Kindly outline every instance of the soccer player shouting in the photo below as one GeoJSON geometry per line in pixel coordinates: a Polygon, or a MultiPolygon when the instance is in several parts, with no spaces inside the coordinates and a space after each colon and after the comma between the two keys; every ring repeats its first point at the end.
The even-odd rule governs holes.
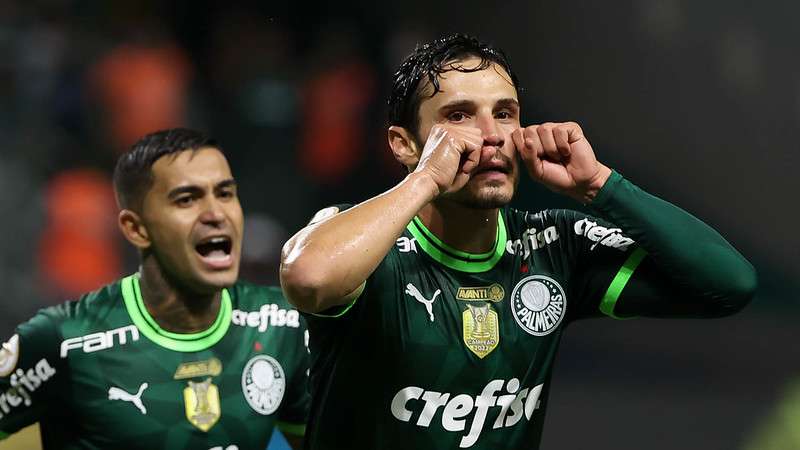
{"type": "Polygon", "coordinates": [[[277,288],[237,282],[243,233],[243,216],[234,179],[220,146],[196,131],[175,128],[144,137],[119,158],[113,178],[120,207],[119,224],[124,236],[139,250],[141,261],[139,272],[86,295],[79,300],[43,310],[30,321],[19,326],[16,334],[0,349],[0,439],[38,420],[45,449],[175,449],[264,450],[275,426],[279,425],[295,448],[301,447],[309,400],[306,385],[308,362],[304,323],[277,288]]]}

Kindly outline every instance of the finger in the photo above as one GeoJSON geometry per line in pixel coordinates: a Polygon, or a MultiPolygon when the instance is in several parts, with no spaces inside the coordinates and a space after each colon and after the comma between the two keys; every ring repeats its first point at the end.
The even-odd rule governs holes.
{"type": "Polygon", "coordinates": [[[530,174],[534,179],[538,180],[542,178],[544,173],[543,162],[542,157],[544,153],[538,134],[536,130],[538,126],[531,126],[524,129],[520,134],[523,138],[523,146],[524,150],[520,153],[523,160],[528,168],[530,174]]]}
{"type": "Polygon", "coordinates": [[[521,129],[515,129],[511,135],[512,141],[518,153],[522,154],[525,150],[525,145],[523,133],[521,129]]]}
{"type": "Polygon", "coordinates": [[[568,140],[570,144],[577,142],[584,138],[584,136],[581,127],[577,123],[573,122],[569,122],[565,124],[568,132],[568,140]]]}
{"type": "Polygon", "coordinates": [[[462,153],[461,170],[462,173],[469,174],[479,165],[481,153],[479,149],[474,150],[468,150],[462,153]]]}
{"type": "Polygon", "coordinates": [[[538,127],[537,132],[541,142],[545,157],[553,161],[560,161],[561,157],[558,151],[553,134],[553,125],[548,123],[538,127]]]}
{"type": "Polygon", "coordinates": [[[557,150],[562,158],[567,158],[570,156],[571,152],[570,144],[568,127],[564,126],[560,126],[553,129],[553,136],[557,150]]]}
{"type": "Polygon", "coordinates": [[[526,148],[529,148],[533,156],[537,158],[542,158],[544,155],[544,150],[540,139],[537,131],[539,127],[538,125],[533,125],[535,126],[530,126],[524,129],[523,133],[524,137],[524,141],[526,148]]]}

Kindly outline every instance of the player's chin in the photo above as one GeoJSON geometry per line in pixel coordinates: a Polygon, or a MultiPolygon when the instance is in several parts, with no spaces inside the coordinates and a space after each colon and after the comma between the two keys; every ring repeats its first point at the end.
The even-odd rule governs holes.
{"type": "Polygon", "coordinates": [[[205,288],[202,290],[214,291],[229,287],[233,285],[237,281],[239,273],[239,265],[237,264],[223,270],[202,270],[197,275],[198,284],[202,285],[205,288]]]}
{"type": "Polygon", "coordinates": [[[508,204],[513,197],[513,189],[484,188],[479,190],[480,191],[470,193],[462,202],[467,206],[476,209],[491,209],[500,208],[508,204]]]}

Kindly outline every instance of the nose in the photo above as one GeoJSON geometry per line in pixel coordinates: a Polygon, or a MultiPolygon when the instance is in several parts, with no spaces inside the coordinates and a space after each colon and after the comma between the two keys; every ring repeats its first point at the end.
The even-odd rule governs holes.
{"type": "Polygon", "coordinates": [[[225,215],[222,206],[216,199],[210,199],[205,202],[203,210],[200,216],[200,221],[207,225],[217,227],[225,221],[225,215]]]}
{"type": "Polygon", "coordinates": [[[498,148],[502,147],[504,143],[504,139],[500,130],[493,116],[494,115],[490,113],[480,115],[477,124],[482,133],[483,143],[483,147],[493,147],[498,148]]]}

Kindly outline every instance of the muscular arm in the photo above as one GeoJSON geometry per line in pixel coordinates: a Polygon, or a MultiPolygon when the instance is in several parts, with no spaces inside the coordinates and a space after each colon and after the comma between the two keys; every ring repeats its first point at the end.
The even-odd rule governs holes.
{"type": "Polygon", "coordinates": [[[429,178],[412,173],[392,189],[382,194],[319,223],[309,225],[290,239],[284,246],[280,271],[281,285],[288,299],[301,311],[315,313],[350,301],[350,294],[358,289],[375,269],[415,214],[438,192],[436,185],[429,178]]]}
{"type": "Polygon", "coordinates": [[[647,252],[647,256],[635,271],[614,309],[614,313],[623,316],[638,315],[656,317],[686,316],[713,317],[732,314],[744,307],[754,295],[757,282],[755,269],[738,251],[713,229],[698,219],[672,204],[645,192],[615,172],[590,206],[604,218],[618,226],[647,252]]]}
{"type": "Polygon", "coordinates": [[[443,192],[459,190],[468,180],[470,173],[478,163],[482,138],[480,129],[434,125],[420,155],[408,139],[397,139],[404,144],[392,143],[394,151],[409,166],[416,166],[413,172],[392,189],[329,219],[310,225],[291,238],[283,248],[280,272],[281,285],[289,301],[302,311],[313,313],[350,302],[389,251],[404,228],[421,208],[443,192]]]}

